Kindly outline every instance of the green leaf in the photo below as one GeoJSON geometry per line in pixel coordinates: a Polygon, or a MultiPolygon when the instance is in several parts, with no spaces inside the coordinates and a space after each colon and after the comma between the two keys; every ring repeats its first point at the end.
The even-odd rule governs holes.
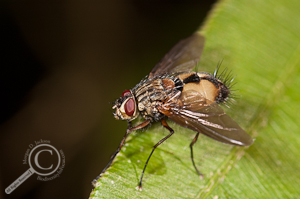
{"type": "Polygon", "coordinates": [[[299,125],[300,113],[300,0],[272,0],[267,1],[255,0],[250,1],[226,0],[218,3],[200,31],[206,38],[206,45],[198,70],[212,73],[219,60],[223,60],[221,69],[226,67],[236,75],[235,79],[238,98],[236,103],[225,109],[252,137],[256,137],[255,143],[248,148],[242,147],[234,147],[220,143],[202,135],[194,146],[194,152],[196,163],[205,176],[202,180],[196,173],[191,162],[189,145],[195,135],[193,131],[183,128],[169,121],[170,126],[175,130],[175,134],[155,150],[144,175],[143,191],[136,190],[143,167],[154,145],[170,132],[156,123],[144,132],[139,131],[131,135],[112,165],[98,182],[96,187],[89,197],[94,198],[260,198],[300,198],[300,192],[300,130],[299,125]]]}

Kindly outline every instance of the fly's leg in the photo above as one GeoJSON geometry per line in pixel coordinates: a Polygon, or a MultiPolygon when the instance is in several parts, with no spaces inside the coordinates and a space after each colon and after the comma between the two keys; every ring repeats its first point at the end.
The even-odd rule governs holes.
{"type": "Polygon", "coordinates": [[[191,159],[194,167],[197,173],[202,177],[203,177],[203,174],[200,172],[199,171],[196,166],[194,161],[193,150],[193,146],[196,142],[198,139],[198,135],[199,137],[200,132],[197,132],[197,133],[190,145],[191,155],[191,159]]]}
{"type": "Polygon", "coordinates": [[[95,188],[95,185],[98,180],[101,176],[107,169],[112,163],[117,154],[119,153],[121,149],[124,145],[127,137],[132,131],[140,129],[145,127],[150,124],[150,120],[144,120],[142,123],[134,127],[131,127],[131,122],[128,122],[128,127],[124,136],[121,142],[120,143],[119,147],[117,149],[111,157],[109,162],[108,163],[99,175],[92,181],[92,184],[95,188]]]}
{"type": "Polygon", "coordinates": [[[158,142],[153,148],[146,162],[143,170],[142,173],[139,183],[138,188],[140,190],[142,190],[142,181],[145,170],[150,159],[155,149],[167,139],[174,133],[173,129],[169,127],[165,120],[166,119],[161,119],[161,121],[162,125],[170,131],[170,134],[165,137],[158,142]]]}

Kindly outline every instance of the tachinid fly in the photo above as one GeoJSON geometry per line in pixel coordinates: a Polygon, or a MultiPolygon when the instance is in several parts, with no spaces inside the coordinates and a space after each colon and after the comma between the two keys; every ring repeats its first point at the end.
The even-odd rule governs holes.
{"type": "Polygon", "coordinates": [[[147,78],[143,80],[132,89],[124,91],[119,99],[116,100],[113,109],[115,109],[114,115],[116,119],[126,120],[128,123],[128,128],[118,148],[111,158],[109,162],[98,177],[93,182],[94,186],[96,182],[110,165],[123,146],[127,137],[132,131],[143,128],[155,121],[159,121],[170,133],[155,145],[146,162],[139,183],[139,189],[141,190],[143,176],[147,165],[155,149],[175,132],[169,127],[165,120],[167,118],[182,126],[197,131],[196,135],[190,144],[192,163],[198,174],[202,175],[197,168],[194,162],[193,153],[193,146],[197,140],[200,132],[201,133],[218,141],[228,144],[242,146],[250,146],[253,142],[252,138],[232,119],[228,116],[218,104],[226,102],[231,93],[228,85],[220,80],[217,75],[217,69],[214,75],[202,72],[190,72],[196,65],[199,60],[203,50],[204,44],[204,37],[197,33],[181,41],[172,48],[152,70],[147,78]],[[139,116],[143,117],[144,121],[136,126],[132,127],[131,122],[139,116]]]}

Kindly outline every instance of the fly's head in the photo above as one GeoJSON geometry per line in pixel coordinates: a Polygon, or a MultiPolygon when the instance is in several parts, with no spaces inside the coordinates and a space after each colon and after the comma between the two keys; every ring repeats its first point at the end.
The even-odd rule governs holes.
{"type": "Polygon", "coordinates": [[[114,117],[117,119],[131,121],[137,118],[139,114],[139,112],[137,108],[137,104],[134,96],[130,90],[125,90],[122,94],[120,98],[116,100],[113,107],[111,108],[115,109],[114,117]]]}

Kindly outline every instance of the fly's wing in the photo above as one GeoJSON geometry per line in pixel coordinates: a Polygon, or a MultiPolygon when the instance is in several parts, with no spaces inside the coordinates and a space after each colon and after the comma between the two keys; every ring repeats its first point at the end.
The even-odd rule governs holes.
{"type": "Polygon", "coordinates": [[[224,110],[215,103],[211,103],[206,99],[203,98],[199,93],[192,91],[186,91],[188,92],[183,92],[176,103],[170,105],[168,117],[172,120],[180,125],[191,129],[195,131],[200,132],[218,141],[232,145],[247,146],[251,145],[254,142],[250,135],[245,132],[231,117],[225,114],[224,110]]]}
{"type": "Polygon", "coordinates": [[[161,60],[159,63],[157,63],[150,73],[148,78],[151,78],[157,75],[162,75],[166,73],[173,73],[178,72],[191,71],[196,65],[200,59],[204,46],[204,42],[205,40],[203,36],[196,32],[196,33],[187,38],[182,40],[175,45],[161,60]]]}

